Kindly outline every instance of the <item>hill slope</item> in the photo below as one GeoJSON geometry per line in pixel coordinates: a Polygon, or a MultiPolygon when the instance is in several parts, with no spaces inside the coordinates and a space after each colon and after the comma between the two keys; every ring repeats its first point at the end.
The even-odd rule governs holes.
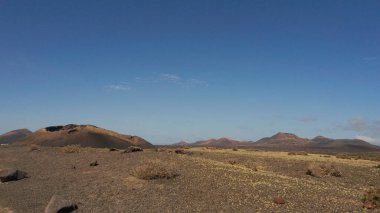
{"type": "Polygon", "coordinates": [[[295,135],[295,134],[279,132],[271,137],[266,137],[259,140],[253,143],[254,146],[271,147],[281,148],[296,147],[301,147],[309,145],[311,142],[309,139],[301,138],[295,135]]]}
{"type": "Polygon", "coordinates": [[[24,138],[32,134],[32,132],[30,130],[26,129],[17,129],[19,130],[14,130],[6,133],[2,135],[0,135],[0,144],[7,144],[15,142],[24,138]]]}
{"type": "Polygon", "coordinates": [[[134,145],[142,147],[152,147],[154,146],[142,138],[137,136],[133,136],[120,134],[115,132],[94,126],[90,125],[79,125],[69,124],[71,125],[59,126],[52,126],[37,130],[36,132],[25,138],[16,144],[26,144],[30,143],[45,146],[65,146],[67,145],[78,144],[84,147],[88,147],[103,148],[107,147],[110,148],[126,148],[134,145]]]}
{"type": "Polygon", "coordinates": [[[336,150],[343,151],[351,152],[356,151],[360,152],[361,151],[380,151],[380,147],[371,144],[362,140],[356,139],[333,139],[327,138],[320,136],[317,137],[311,140],[313,142],[308,146],[310,147],[320,149],[336,150]]]}
{"type": "Polygon", "coordinates": [[[238,146],[242,146],[246,144],[248,142],[244,142],[237,140],[226,138],[220,138],[216,139],[211,139],[198,141],[192,144],[194,146],[216,146],[225,147],[238,146]]]}

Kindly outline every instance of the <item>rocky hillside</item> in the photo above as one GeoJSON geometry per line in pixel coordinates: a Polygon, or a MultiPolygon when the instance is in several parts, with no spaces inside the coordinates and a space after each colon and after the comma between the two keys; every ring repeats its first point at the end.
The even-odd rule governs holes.
{"type": "Polygon", "coordinates": [[[154,146],[148,142],[144,139],[138,136],[125,135],[91,125],[80,125],[71,124],[63,126],[52,126],[37,130],[36,132],[32,134],[20,141],[15,144],[36,144],[44,146],[63,146],[75,144],[78,144],[84,147],[109,148],[126,148],[130,146],[150,147],[154,146]]]}

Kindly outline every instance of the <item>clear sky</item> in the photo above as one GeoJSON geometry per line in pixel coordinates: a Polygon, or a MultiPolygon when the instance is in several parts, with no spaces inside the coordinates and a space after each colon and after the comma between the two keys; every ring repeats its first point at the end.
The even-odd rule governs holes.
{"type": "Polygon", "coordinates": [[[380,145],[380,0],[319,0],[263,1],[245,0],[201,0],[181,1],[177,0],[93,1],[72,0],[60,1],[0,0],[0,134],[18,128],[38,129],[46,126],[71,123],[92,124],[123,133],[139,135],[156,144],[174,143],[183,140],[193,141],[215,137],[227,137],[244,140],[254,140],[280,132],[295,132],[298,136],[311,138],[320,135],[336,138],[361,138],[380,145]]]}

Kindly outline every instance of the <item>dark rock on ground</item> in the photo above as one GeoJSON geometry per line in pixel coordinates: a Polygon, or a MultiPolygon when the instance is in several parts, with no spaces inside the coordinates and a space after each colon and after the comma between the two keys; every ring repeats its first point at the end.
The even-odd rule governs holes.
{"type": "Polygon", "coordinates": [[[78,207],[76,203],[70,200],[68,200],[63,197],[59,195],[54,195],[49,202],[45,209],[45,213],[69,213],[74,211],[79,208],[78,207]]]}
{"type": "Polygon", "coordinates": [[[279,204],[285,204],[285,199],[282,197],[274,197],[273,200],[274,203],[279,204]]]}
{"type": "Polygon", "coordinates": [[[131,146],[129,147],[121,153],[125,153],[136,152],[142,151],[144,150],[140,147],[135,146],[131,146]]]}
{"type": "Polygon", "coordinates": [[[28,177],[27,173],[13,168],[8,168],[4,169],[1,169],[0,172],[0,182],[16,181],[19,180],[23,179],[28,177]]]}
{"type": "Polygon", "coordinates": [[[90,166],[95,167],[93,166],[98,166],[99,165],[97,161],[93,161],[95,162],[91,162],[90,165],[90,166]]]}

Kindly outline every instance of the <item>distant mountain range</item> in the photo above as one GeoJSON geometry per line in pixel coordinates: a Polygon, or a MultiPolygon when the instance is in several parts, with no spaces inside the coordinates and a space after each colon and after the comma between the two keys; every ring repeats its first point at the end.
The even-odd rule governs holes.
{"type": "Polygon", "coordinates": [[[154,146],[144,139],[138,136],[125,135],[91,125],[82,125],[68,124],[70,125],[58,126],[52,126],[40,129],[33,133],[28,135],[28,136],[14,142],[12,143],[18,145],[31,144],[35,144],[43,146],[51,146],[56,147],[76,144],[80,145],[84,147],[107,148],[128,148],[129,146],[152,147],[154,146]]]}
{"type": "Polygon", "coordinates": [[[312,139],[304,138],[299,137],[294,134],[280,132],[270,137],[266,137],[259,140],[255,142],[249,141],[241,141],[232,139],[224,138],[203,140],[192,143],[188,143],[184,142],[173,144],[173,146],[198,146],[221,147],[250,147],[267,149],[276,150],[309,150],[332,151],[352,152],[373,151],[380,151],[380,147],[369,143],[362,140],[354,139],[334,139],[328,138],[321,136],[316,137],[312,139]]]}
{"type": "Polygon", "coordinates": [[[0,136],[0,144],[9,144],[20,140],[32,134],[32,132],[30,130],[26,129],[17,129],[19,130],[14,130],[1,135],[0,136]]]}

